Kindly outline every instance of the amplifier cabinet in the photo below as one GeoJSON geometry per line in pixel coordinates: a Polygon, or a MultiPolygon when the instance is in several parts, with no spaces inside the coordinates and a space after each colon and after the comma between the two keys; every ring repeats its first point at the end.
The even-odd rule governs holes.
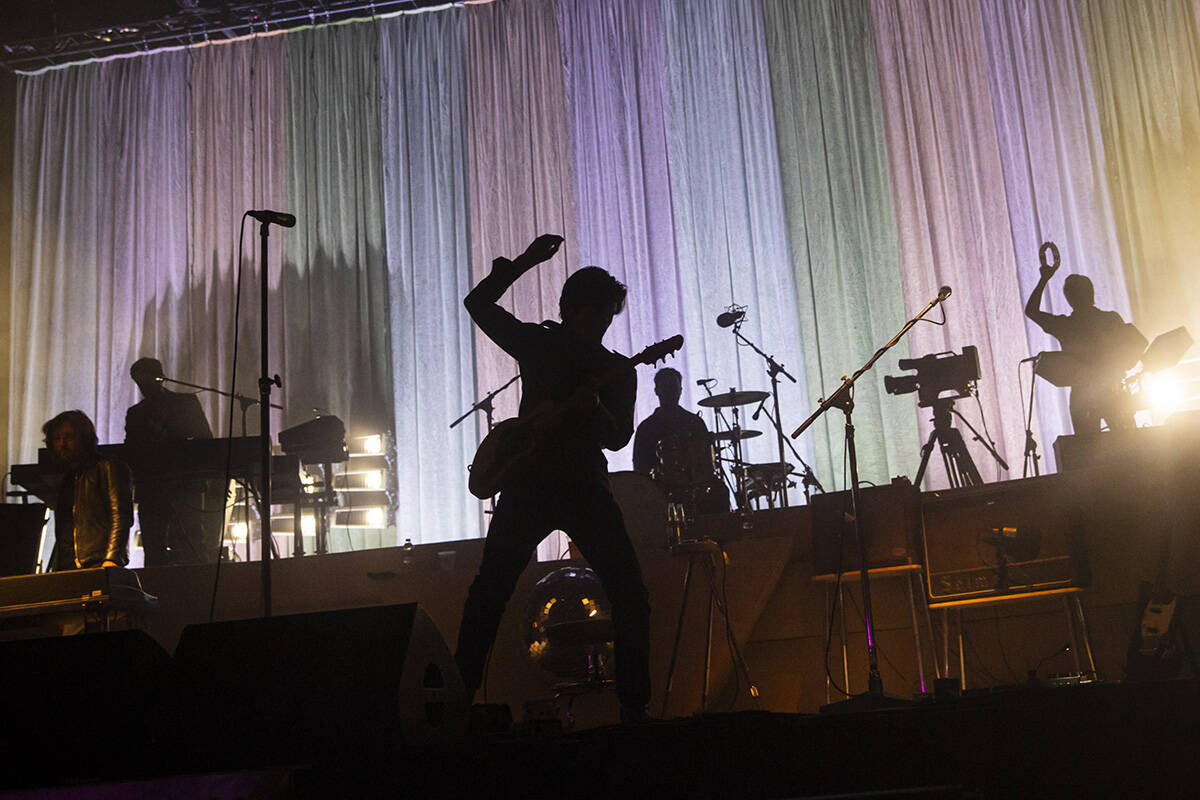
{"type": "Polygon", "coordinates": [[[1083,512],[1078,497],[1059,474],[927,493],[922,498],[923,535],[929,599],[936,603],[1013,595],[1089,585],[1090,577],[1083,540],[1083,512]]]}
{"type": "MultiPolygon", "coordinates": [[[[860,526],[867,544],[868,568],[873,569],[919,563],[920,514],[921,500],[920,492],[905,479],[899,479],[887,485],[864,487],[860,491],[861,501],[860,526]]],[[[849,490],[816,495],[811,499],[812,519],[813,568],[816,574],[859,571],[861,559],[855,538],[849,490]]]]}

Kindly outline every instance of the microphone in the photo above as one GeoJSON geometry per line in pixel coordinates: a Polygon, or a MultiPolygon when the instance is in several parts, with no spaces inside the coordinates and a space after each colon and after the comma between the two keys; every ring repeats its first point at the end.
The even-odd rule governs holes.
{"type": "Polygon", "coordinates": [[[721,314],[717,317],[717,325],[723,328],[727,328],[741,321],[745,316],[745,310],[739,310],[735,311],[728,311],[721,314]]]}
{"type": "Polygon", "coordinates": [[[696,385],[701,386],[706,386],[717,381],[717,379],[711,378],[703,378],[696,381],[696,385]]]}
{"type": "Polygon", "coordinates": [[[943,301],[949,297],[952,292],[951,288],[947,285],[943,285],[939,290],[938,295],[938,300],[943,301]]]}
{"type": "Polygon", "coordinates": [[[296,223],[296,216],[291,214],[269,210],[250,210],[246,214],[263,224],[274,224],[283,227],[294,227],[296,223]]]}

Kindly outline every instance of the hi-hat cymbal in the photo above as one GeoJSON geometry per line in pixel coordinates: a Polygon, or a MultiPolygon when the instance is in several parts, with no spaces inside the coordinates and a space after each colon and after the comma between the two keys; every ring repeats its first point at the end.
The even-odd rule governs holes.
{"type": "Polygon", "coordinates": [[[725,393],[710,396],[699,400],[697,405],[715,408],[745,405],[765,400],[769,395],[766,391],[730,391],[725,393]]]}
{"type": "Polygon", "coordinates": [[[750,464],[746,465],[743,469],[743,473],[746,477],[763,479],[765,480],[782,478],[790,474],[793,468],[791,464],[784,462],[770,462],[772,463],[750,464]]]}
{"type": "Polygon", "coordinates": [[[762,431],[747,429],[739,429],[735,429],[711,434],[711,438],[715,441],[734,440],[742,440],[756,437],[762,435],[762,431]]]}

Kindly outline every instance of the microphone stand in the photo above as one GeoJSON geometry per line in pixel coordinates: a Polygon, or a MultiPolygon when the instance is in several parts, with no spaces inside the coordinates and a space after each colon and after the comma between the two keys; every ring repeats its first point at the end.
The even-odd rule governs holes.
{"type": "Polygon", "coordinates": [[[272,616],[271,563],[272,540],[270,511],[271,503],[271,434],[270,412],[272,405],[270,401],[272,386],[282,387],[281,379],[277,374],[272,376],[268,370],[269,354],[269,295],[268,242],[270,221],[260,221],[260,322],[261,364],[262,374],[259,380],[260,430],[260,463],[261,483],[259,500],[260,504],[260,527],[261,575],[264,617],[272,616]]]}
{"type": "MultiPolygon", "coordinates": [[[[242,435],[246,436],[246,415],[249,408],[259,403],[259,399],[233,392],[227,392],[220,389],[165,377],[161,381],[212,393],[235,400],[240,404],[242,423],[241,427],[242,435]]],[[[272,408],[282,410],[283,406],[279,404],[271,404],[272,408]]]]}
{"type": "Polygon", "coordinates": [[[802,434],[824,413],[835,406],[843,411],[845,419],[845,438],[851,477],[851,514],[855,539],[858,545],[865,634],[867,642],[868,670],[868,693],[826,707],[822,710],[854,710],[858,707],[876,708],[903,702],[899,698],[889,697],[884,694],[875,641],[870,589],[868,551],[862,532],[859,511],[861,507],[861,486],[858,472],[852,416],[853,406],[853,387],[856,380],[873,366],[875,362],[889,350],[922,318],[949,295],[947,290],[945,296],[941,293],[910,320],[860,368],[850,377],[843,377],[842,384],[790,435],[793,439],[802,434]]]}
{"type": "Polygon", "coordinates": [[[1032,364],[1028,414],[1026,420],[1023,477],[1028,477],[1029,469],[1032,463],[1034,476],[1040,476],[1039,462],[1041,457],[1038,452],[1038,445],[1032,431],[1032,419],[1034,408],[1034,392],[1037,375],[1036,370],[1040,359],[1040,355],[1033,357],[1032,364]]]}
{"type": "MultiPolygon", "coordinates": [[[[464,413],[450,424],[448,428],[453,429],[475,412],[481,411],[485,414],[487,429],[490,434],[494,427],[494,406],[493,402],[494,398],[520,378],[520,372],[500,387],[492,391],[476,402],[464,413]]],[[[489,501],[488,513],[493,510],[495,500],[494,495],[489,501]]]]}
{"type": "MultiPolygon", "coordinates": [[[[785,367],[763,351],[743,335],[740,330],[744,317],[733,325],[732,330],[736,338],[752,349],[765,360],[772,387],[773,402],[775,413],[773,417],[769,414],[777,435],[777,445],[780,465],[786,463],[784,444],[784,434],[781,422],[779,402],[779,375],[781,374],[796,384],[796,378],[786,371],[785,367]]],[[[787,507],[787,484],[786,479],[780,489],[780,507],[787,507]]]]}

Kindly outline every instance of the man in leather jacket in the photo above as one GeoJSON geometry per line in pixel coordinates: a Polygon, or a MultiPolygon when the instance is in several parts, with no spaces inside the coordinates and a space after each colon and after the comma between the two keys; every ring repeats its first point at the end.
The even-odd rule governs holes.
{"type": "Polygon", "coordinates": [[[101,458],[98,452],[98,440],[94,425],[83,411],[74,410],[61,413],[42,427],[47,446],[65,471],[55,504],[55,529],[56,541],[53,565],[55,571],[105,566],[125,566],[128,562],[128,540],[132,519],[132,495],[128,468],[122,464],[101,458]]]}

